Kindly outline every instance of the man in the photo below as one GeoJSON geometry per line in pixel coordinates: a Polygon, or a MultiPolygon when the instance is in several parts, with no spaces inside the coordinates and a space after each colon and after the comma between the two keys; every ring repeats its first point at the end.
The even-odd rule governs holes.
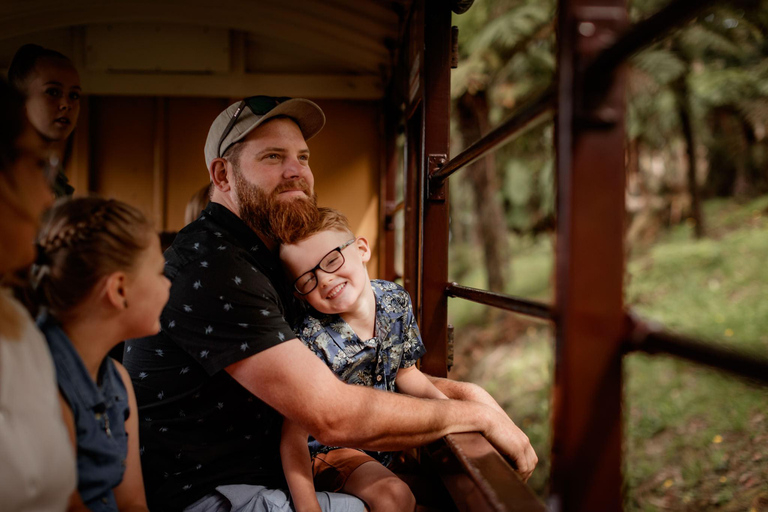
{"type": "MultiPolygon", "coordinates": [[[[326,118],[318,106],[307,100],[256,96],[229,106],[212,124],[204,149],[213,189],[210,203],[197,220],[182,230],[167,253],[166,275],[172,280],[171,297],[161,317],[162,331],[156,336],[126,343],[124,363],[131,375],[140,407],[142,461],[151,510],[228,510],[237,511],[290,510],[285,492],[269,490],[285,486],[279,459],[281,415],[292,419],[324,444],[378,450],[395,450],[421,445],[453,432],[478,431],[514,460],[526,480],[538,461],[528,440],[487,393],[472,385],[436,379],[436,385],[449,397],[475,401],[425,400],[344,384],[296,338],[285,319],[292,299],[276,258],[277,240],[317,214],[307,141],[321,130],[326,118]]],[[[319,499],[324,510],[363,510],[361,503],[349,497],[324,493],[319,499]]]]}

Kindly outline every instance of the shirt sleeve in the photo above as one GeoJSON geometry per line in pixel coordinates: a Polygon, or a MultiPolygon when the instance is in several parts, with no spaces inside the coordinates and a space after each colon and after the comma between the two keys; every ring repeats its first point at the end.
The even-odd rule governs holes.
{"type": "Polygon", "coordinates": [[[402,338],[403,351],[400,363],[400,368],[407,368],[412,366],[426,353],[426,349],[421,338],[420,333],[413,312],[410,296],[405,290],[401,290],[402,295],[405,306],[405,313],[402,318],[403,323],[402,328],[402,338]]]}
{"type": "Polygon", "coordinates": [[[232,364],[295,337],[284,317],[282,304],[278,294],[268,277],[258,270],[243,253],[226,251],[201,260],[192,261],[174,277],[170,299],[163,313],[162,329],[175,343],[188,353],[211,375],[232,364]]]}

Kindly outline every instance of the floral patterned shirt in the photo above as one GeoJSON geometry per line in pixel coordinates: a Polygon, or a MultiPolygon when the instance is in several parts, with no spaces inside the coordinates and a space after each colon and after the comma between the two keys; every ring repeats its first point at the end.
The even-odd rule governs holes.
{"type": "MultiPolygon", "coordinates": [[[[322,314],[315,311],[305,317],[295,328],[297,336],[306,345],[341,379],[347,383],[367,386],[386,391],[396,392],[395,383],[398,369],[413,366],[426,351],[415,320],[409,295],[402,287],[392,282],[372,279],[371,283],[376,301],[376,320],[374,337],[363,341],[340,316],[322,314]]],[[[391,462],[392,456],[389,452],[368,452],[386,466],[391,462]]],[[[310,443],[311,453],[326,452],[334,448],[324,446],[312,439],[310,443]]]]}

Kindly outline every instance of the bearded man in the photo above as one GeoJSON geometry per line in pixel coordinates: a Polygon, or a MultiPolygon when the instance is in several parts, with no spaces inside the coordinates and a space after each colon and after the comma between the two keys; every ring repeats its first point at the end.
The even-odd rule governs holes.
{"type": "MultiPolygon", "coordinates": [[[[125,343],[124,364],[131,376],[138,399],[142,464],[150,509],[157,512],[167,510],[248,512],[293,510],[280,465],[279,440],[283,415],[298,423],[323,444],[375,450],[396,450],[425,444],[453,432],[480,431],[502,452],[514,459],[526,479],[537,461],[527,438],[485,392],[474,386],[440,379],[435,383],[448,397],[462,400],[424,400],[343,383],[294,336],[286,318],[291,314],[293,298],[275,255],[279,240],[290,240],[294,231],[315,221],[317,209],[307,143],[325,124],[325,114],[309,100],[255,96],[231,105],[213,121],[204,150],[213,190],[210,203],[197,220],[185,227],[166,252],[166,275],[172,282],[170,299],[161,316],[161,330],[157,335],[125,343]]],[[[348,495],[320,492],[317,497],[324,511],[364,511],[363,503],[348,495]]]]}

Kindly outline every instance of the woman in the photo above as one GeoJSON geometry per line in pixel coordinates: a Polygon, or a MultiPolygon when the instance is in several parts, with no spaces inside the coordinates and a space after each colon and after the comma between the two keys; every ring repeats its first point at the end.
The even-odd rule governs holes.
{"type": "MultiPolygon", "coordinates": [[[[0,462],[0,502],[5,512],[63,512],[76,483],[75,458],[62,417],[52,359],[43,338],[28,313],[11,295],[10,290],[0,287],[0,462]]],[[[23,117],[22,99],[4,80],[0,80],[0,246],[0,277],[29,266],[35,258],[34,240],[40,225],[40,215],[53,201],[48,179],[51,175],[38,137],[23,117]]]]}

